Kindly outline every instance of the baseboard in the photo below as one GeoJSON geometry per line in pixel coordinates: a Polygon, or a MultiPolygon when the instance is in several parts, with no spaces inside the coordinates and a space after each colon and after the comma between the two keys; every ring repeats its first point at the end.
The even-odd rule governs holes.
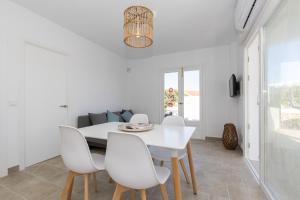
{"type": "Polygon", "coordinates": [[[214,137],[207,137],[206,135],[205,140],[208,141],[222,141],[223,139],[222,138],[214,137]]]}
{"type": "Polygon", "coordinates": [[[191,138],[192,141],[204,141],[204,139],[198,138],[191,138]]]}
{"type": "Polygon", "coordinates": [[[20,171],[20,169],[19,165],[16,166],[8,168],[8,174],[14,173],[20,171]]]}
{"type": "Polygon", "coordinates": [[[243,148],[241,148],[240,144],[238,144],[238,149],[242,152],[243,156],[244,154],[243,148]]]}

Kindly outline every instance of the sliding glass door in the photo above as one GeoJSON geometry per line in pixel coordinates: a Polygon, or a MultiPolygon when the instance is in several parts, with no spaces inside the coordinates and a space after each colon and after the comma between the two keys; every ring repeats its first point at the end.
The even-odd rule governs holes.
{"type": "Polygon", "coordinates": [[[287,200],[295,200],[300,199],[300,0],[285,0],[275,14],[267,24],[264,29],[265,53],[265,81],[264,85],[265,93],[265,141],[264,145],[265,159],[264,169],[265,173],[264,182],[276,199],[287,200]]]}

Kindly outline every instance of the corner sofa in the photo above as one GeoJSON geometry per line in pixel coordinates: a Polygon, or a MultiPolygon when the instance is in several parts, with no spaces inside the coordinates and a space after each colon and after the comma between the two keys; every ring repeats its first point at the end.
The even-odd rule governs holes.
{"type": "MultiPolygon", "coordinates": [[[[78,117],[77,124],[77,128],[81,128],[109,122],[108,121],[107,112],[102,112],[104,113],[88,113],[88,115],[83,115],[78,117]]],[[[93,138],[89,138],[87,137],[86,139],[88,143],[89,147],[93,148],[94,147],[99,148],[106,149],[107,143],[107,141],[105,140],[97,139],[93,138]]],[[[123,111],[111,112],[119,116],[119,121],[121,122],[125,122],[127,121],[123,119],[122,114],[126,112],[130,112],[133,116],[133,114],[132,110],[123,110],[125,109],[121,110],[123,111]]]]}

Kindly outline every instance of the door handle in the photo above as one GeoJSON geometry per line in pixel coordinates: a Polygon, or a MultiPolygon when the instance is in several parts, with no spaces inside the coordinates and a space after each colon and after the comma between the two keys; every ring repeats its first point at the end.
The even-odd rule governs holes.
{"type": "Polygon", "coordinates": [[[182,105],[183,105],[183,102],[180,102],[177,104],[182,105]]]}
{"type": "Polygon", "coordinates": [[[64,108],[68,108],[68,105],[61,105],[58,107],[64,108]]]}

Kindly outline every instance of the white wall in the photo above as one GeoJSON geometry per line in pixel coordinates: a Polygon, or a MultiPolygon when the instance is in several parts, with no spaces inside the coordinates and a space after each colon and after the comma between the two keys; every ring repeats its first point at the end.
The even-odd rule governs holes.
{"type": "Polygon", "coordinates": [[[124,65],[125,61],[124,59],[81,37],[44,18],[39,16],[32,12],[9,1],[3,0],[0,3],[0,28],[1,32],[0,37],[0,95],[1,99],[0,130],[0,173],[5,174],[6,168],[22,164],[24,157],[24,81],[24,43],[28,42],[65,53],[70,64],[68,71],[67,80],[68,89],[67,94],[69,109],[69,118],[70,124],[75,125],[76,117],[81,114],[86,114],[89,112],[100,112],[108,109],[113,110],[121,109],[124,104],[126,73],[124,65]]]}
{"type": "Polygon", "coordinates": [[[236,53],[237,49],[235,44],[231,45],[223,46],[164,55],[145,59],[135,60],[129,60],[126,66],[130,69],[128,73],[127,93],[128,95],[127,102],[127,106],[136,112],[147,113],[151,121],[156,122],[160,122],[160,94],[162,81],[161,76],[163,69],[172,68],[177,68],[181,66],[195,66],[199,67],[203,76],[203,91],[202,103],[203,101],[202,123],[198,125],[198,130],[194,137],[196,138],[215,137],[221,138],[224,124],[230,122],[237,123],[237,112],[238,100],[229,97],[228,81],[232,73],[236,73],[237,69],[236,60],[237,60],[236,53]]]}

